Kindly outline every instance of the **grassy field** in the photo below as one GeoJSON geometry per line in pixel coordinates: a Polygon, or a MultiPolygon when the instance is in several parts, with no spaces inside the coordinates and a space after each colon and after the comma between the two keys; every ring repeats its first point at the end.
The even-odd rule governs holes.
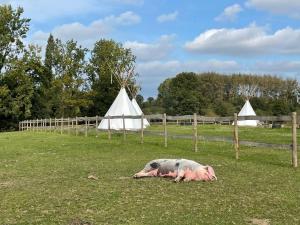
{"type": "MultiPolygon", "coordinates": [[[[103,133],[98,137],[92,136],[86,137],[52,133],[15,132],[11,133],[0,133],[0,224],[7,225],[16,224],[20,225],[31,224],[114,224],[157,225],[178,224],[182,225],[205,224],[264,224],[300,224],[300,171],[292,168],[290,162],[290,155],[289,151],[241,147],[240,161],[236,162],[231,144],[221,143],[201,142],[198,153],[192,152],[192,140],[170,140],[168,148],[163,148],[163,139],[159,137],[146,137],[143,146],[139,142],[139,137],[133,134],[127,136],[126,142],[122,141],[122,135],[114,134],[112,140],[107,140],[107,135],[103,133]],[[186,158],[195,160],[204,164],[209,164],[213,166],[218,177],[217,182],[207,182],[175,183],[168,179],[158,178],[141,179],[135,180],[130,177],[144,167],[145,163],[156,158],[186,158]],[[87,179],[89,175],[97,176],[98,180],[87,179]]],[[[268,138],[276,143],[278,138],[286,139],[279,134],[272,139],[272,135],[268,138]]],[[[261,129],[261,135],[266,133],[261,129]]]]}
{"type": "MultiPolygon", "coordinates": [[[[292,134],[291,127],[282,128],[278,129],[265,128],[261,127],[238,127],[239,135],[239,139],[246,141],[252,141],[265,143],[280,144],[291,144],[292,140],[292,134]]],[[[204,125],[200,124],[202,125],[198,125],[198,135],[209,136],[224,137],[233,138],[233,126],[229,125],[222,125],[218,124],[208,125],[204,125]]],[[[193,135],[193,126],[168,125],[167,128],[169,135],[176,134],[193,135]]],[[[161,132],[163,132],[163,125],[152,125],[146,130],[161,132]]],[[[300,144],[300,137],[299,135],[298,140],[300,144]]]]}

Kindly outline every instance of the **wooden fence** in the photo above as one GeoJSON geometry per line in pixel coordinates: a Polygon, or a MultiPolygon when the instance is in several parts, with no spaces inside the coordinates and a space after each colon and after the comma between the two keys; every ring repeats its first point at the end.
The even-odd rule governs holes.
{"type": "MultiPolygon", "coordinates": [[[[241,143],[249,146],[276,147],[276,144],[268,144],[251,142],[239,141],[237,120],[257,120],[262,121],[265,123],[291,123],[292,127],[291,131],[292,135],[291,145],[278,145],[278,147],[292,149],[292,164],[294,167],[298,167],[297,149],[297,130],[299,118],[294,111],[290,116],[240,116],[238,117],[236,113],[231,117],[210,117],[200,116],[195,114],[182,116],[168,116],[165,114],[145,115],[137,116],[128,116],[124,115],[120,116],[116,116],[100,117],[101,116],[89,117],[63,118],[55,118],[28,120],[19,122],[19,130],[22,131],[26,130],[35,131],[59,131],[62,135],[66,130],[70,135],[71,129],[75,131],[76,137],[79,133],[79,129],[83,127],[85,136],[87,136],[89,127],[94,128],[97,136],[99,133],[98,126],[101,120],[108,119],[108,127],[107,131],[109,140],[111,138],[112,130],[110,126],[112,119],[123,119],[123,127],[122,131],[124,141],[126,138],[126,132],[125,119],[135,119],[140,120],[142,129],[140,130],[141,138],[141,143],[144,143],[144,134],[145,132],[143,127],[144,119],[145,118],[151,121],[157,121],[163,124],[163,133],[147,132],[156,135],[164,135],[164,146],[168,147],[168,138],[167,123],[174,123],[178,124],[183,122],[193,125],[193,134],[189,136],[185,135],[181,135],[171,136],[174,138],[192,138],[193,140],[194,151],[198,152],[198,141],[201,139],[206,139],[202,136],[199,136],[197,132],[197,125],[200,124],[212,123],[229,124],[233,124],[233,140],[228,140],[234,144],[235,154],[236,159],[239,159],[239,146],[241,143]]],[[[226,141],[224,138],[220,139],[219,140],[226,141]]],[[[214,140],[218,141],[216,137],[214,140]]]]}

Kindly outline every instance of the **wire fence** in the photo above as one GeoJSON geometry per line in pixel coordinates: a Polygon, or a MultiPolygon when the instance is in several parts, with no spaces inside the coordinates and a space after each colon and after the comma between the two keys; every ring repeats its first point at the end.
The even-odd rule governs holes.
{"type": "Polygon", "coordinates": [[[108,139],[111,139],[111,136],[114,130],[110,126],[114,119],[122,119],[123,123],[123,127],[117,132],[122,132],[124,140],[126,139],[126,133],[130,131],[126,126],[125,119],[130,119],[139,120],[141,125],[139,129],[135,130],[136,133],[140,133],[141,139],[141,143],[144,143],[144,134],[148,135],[163,136],[164,140],[164,146],[168,147],[168,138],[179,139],[192,139],[194,151],[198,152],[198,142],[203,140],[208,141],[218,141],[232,143],[234,147],[236,160],[239,158],[240,145],[255,147],[286,149],[292,151],[292,163],[294,167],[298,167],[297,150],[297,128],[299,124],[300,116],[299,118],[295,112],[290,115],[278,116],[240,116],[238,117],[236,113],[232,116],[226,117],[208,117],[195,114],[191,115],[177,116],[168,116],[164,114],[145,115],[133,116],[124,115],[120,116],[112,116],[102,117],[98,116],[90,117],[60,118],[52,118],[28,120],[19,122],[19,131],[57,131],[62,134],[66,132],[70,134],[74,130],[76,135],[83,132],[85,136],[88,136],[88,131],[94,129],[97,136],[99,131],[98,126],[102,120],[107,119],[108,121],[108,128],[104,130],[108,133],[108,139]],[[262,126],[272,127],[275,126],[281,126],[284,124],[290,124],[292,137],[291,144],[274,144],[239,140],[238,120],[256,120],[260,121],[262,126]],[[198,135],[196,127],[202,124],[224,124],[233,125],[233,134],[232,138],[228,137],[217,137],[201,135],[198,135]],[[189,134],[168,134],[168,124],[193,125],[193,131],[189,134]],[[160,131],[149,131],[144,129],[144,119],[146,119],[152,123],[162,124],[164,130],[160,131]]]}

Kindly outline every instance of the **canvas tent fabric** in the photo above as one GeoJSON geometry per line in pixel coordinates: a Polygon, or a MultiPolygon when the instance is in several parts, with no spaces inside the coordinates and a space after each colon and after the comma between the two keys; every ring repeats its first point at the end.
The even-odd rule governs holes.
{"type": "MultiPolygon", "coordinates": [[[[136,101],[136,100],[134,97],[131,101],[133,106],[134,106],[135,109],[138,114],[138,115],[142,115],[143,113],[141,109],[136,101]]],[[[145,118],[143,122],[146,127],[149,126],[150,126],[150,125],[147,119],[146,120],[145,118]]]]}
{"type": "MultiPolygon", "coordinates": [[[[110,116],[137,116],[139,115],[132,104],[125,89],[126,88],[121,88],[120,92],[119,93],[111,106],[105,115],[105,117],[110,116]]],[[[131,119],[127,118],[124,120],[125,122],[125,130],[140,130],[141,128],[141,120],[139,119],[131,119]]],[[[110,129],[115,130],[123,130],[123,120],[122,118],[118,119],[110,119],[110,129]]],[[[108,119],[103,119],[100,123],[98,127],[98,129],[102,129],[107,130],[108,128],[108,119]]],[[[144,129],[146,127],[145,123],[144,125],[144,129]]]]}
{"type": "MultiPolygon", "coordinates": [[[[249,101],[250,100],[246,100],[246,101],[240,112],[239,111],[238,116],[256,116],[256,114],[251,105],[249,101]]],[[[238,120],[237,123],[238,126],[257,126],[259,122],[258,120],[238,120]]]]}

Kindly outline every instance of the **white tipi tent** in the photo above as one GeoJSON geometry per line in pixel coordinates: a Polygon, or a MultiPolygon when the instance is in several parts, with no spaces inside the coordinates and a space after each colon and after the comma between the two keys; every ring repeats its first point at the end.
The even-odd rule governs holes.
{"type": "MultiPolygon", "coordinates": [[[[126,91],[124,87],[122,87],[119,93],[111,106],[105,115],[105,117],[110,116],[138,116],[139,114],[135,109],[130,100],[126,91]]],[[[126,118],[125,120],[124,118],[125,124],[125,129],[128,130],[140,130],[141,128],[141,120],[139,119],[132,119],[126,118]]],[[[119,119],[110,119],[110,129],[117,130],[123,130],[123,119],[121,118],[119,119]]],[[[107,130],[109,128],[108,119],[103,119],[100,124],[99,123],[98,129],[103,129],[107,130]]],[[[144,129],[146,126],[144,122],[144,124],[144,129]]]]}
{"type": "MultiPolygon", "coordinates": [[[[138,115],[142,115],[143,113],[137,102],[135,98],[134,97],[131,101],[133,106],[138,114],[138,115]]],[[[145,118],[143,122],[143,123],[146,127],[149,126],[150,126],[150,125],[147,119],[145,118]]]]}
{"type": "MultiPolygon", "coordinates": [[[[251,105],[249,101],[250,100],[246,100],[246,101],[240,112],[239,111],[238,116],[256,116],[256,114],[251,105]]],[[[238,120],[237,123],[238,126],[257,126],[259,122],[258,120],[238,120]]]]}

